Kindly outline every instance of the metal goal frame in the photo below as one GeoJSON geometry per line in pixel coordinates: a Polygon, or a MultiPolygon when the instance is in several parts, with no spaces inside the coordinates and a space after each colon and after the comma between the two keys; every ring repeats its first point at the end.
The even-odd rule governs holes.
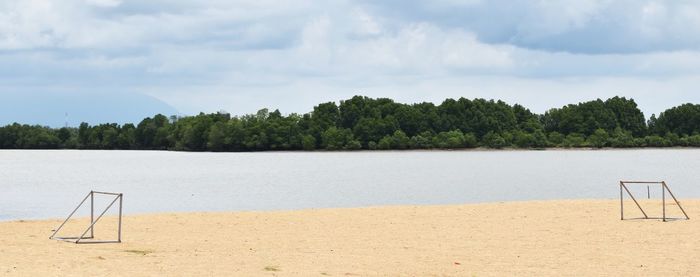
{"type": "Polygon", "coordinates": [[[77,243],[75,244],[84,243],[121,243],[122,219],[122,215],[123,193],[118,193],[95,191],[90,191],[77,206],[68,216],[63,222],[53,233],[48,239],[77,243]],[[56,237],[56,235],[71,218],[76,212],[89,198],[90,200],[90,225],[80,236],[74,237],[56,237]],[[103,216],[117,201],[118,199],[118,221],[117,240],[94,240],[94,226],[103,216]],[[94,198],[95,194],[108,195],[115,197],[105,209],[95,219],[94,198]],[[89,236],[85,236],[89,233],[89,236]]]}
{"type": "Polygon", "coordinates": [[[663,223],[669,220],[678,220],[683,219],[688,220],[690,219],[678,200],[668,187],[665,181],[619,181],[620,191],[620,210],[621,220],[625,220],[624,213],[624,195],[623,191],[627,193],[637,206],[644,216],[643,218],[627,218],[630,219],[662,219],[663,223]],[[657,184],[661,186],[662,194],[662,217],[660,218],[649,217],[634,196],[627,187],[627,184],[657,184]],[[683,213],[686,218],[670,218],[666,216],[666,193],[667,191],[673,200],[683,213]]]}

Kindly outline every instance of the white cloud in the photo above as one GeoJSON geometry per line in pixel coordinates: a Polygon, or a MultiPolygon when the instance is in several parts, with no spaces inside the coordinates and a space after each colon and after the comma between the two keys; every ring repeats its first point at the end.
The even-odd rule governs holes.
{"type": "MultiPolygon", "coordinates": [[[[501,97],[523,101],[520,92],[550,107],[564,97],[568,100],[595,97],[601,91],[626,95],[648,87],[671,93],[675,102],[692,98],[689,81],[700,75],[700,31],[689,27],[700,25],[700,4],[689,1],[611,1],[607,0],[567,2],[537,1],[410,1],[362,2],[341,0],[333,1],[216,0],[198,1],[174,0],[20,0],[0,2],[0,87],[52,90],[57,87],[86,91],[94,88],[150,93],[191,114],[200,110],[253,111],[262,106],[283,106],[292,111],[307,111],[311,103],[363,94],[392,97],[405,101],[439,100],[445,97],[501,97]],[[545,91],[541,95],[524,91],[545,91]],[[575,97],[561,91],[575,91],[575,97]],[[587,80],[581,83],[561,80],[587,80]]],[[[653,93],[639,94],[646,99],[654,98],[653,93]]]]}
{"type": "Polygon", "coordinates": [[[84,1],[88,4],[97,6],[102,7],[114,7],[118,6],[123,2],[120,0],[86,0],[84,1]]]}
{"type": "Polygon", "coordinates": [[[383,32],[382,28],[375,18],[362,9],[356,9],[353,13],[351,17],[349,18],[354,28],[354,34],[360,36],[374,36],[379,35],[383,32]]]}

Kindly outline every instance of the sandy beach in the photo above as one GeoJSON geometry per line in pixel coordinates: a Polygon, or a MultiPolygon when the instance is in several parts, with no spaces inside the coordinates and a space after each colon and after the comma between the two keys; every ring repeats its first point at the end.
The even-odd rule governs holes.
{"type": "MultiPolygon", "coordinates": [[[[124,216],[123,244],[75,244],[47,239],[60,220],[22,221],[0,222],[0,274],[14,276],[315,276],[544,276],[619,275],[623,276],[666,275],[687,276],[700,274],[700,241],[698,237],[700,200],[688,200],[681,202],[692,220],[686,221],[633,220],[619,221],[619,202],[615,200],[566,200],[493,203],[443,206],[404,206],[264,212],[172,213],[124,216]]],[[[114,218],[107,218],[96,227],[97,234],[107,239],[113,232],[114,218]]],[[[660,204],[644,203],[656,215],[661,215],[660,204]]],[[[628,202],[627,209],[629,217],[642,215],[628,202]]],[[[671,215],[682,215],[674,205],[666,207],[671,215]]]]}

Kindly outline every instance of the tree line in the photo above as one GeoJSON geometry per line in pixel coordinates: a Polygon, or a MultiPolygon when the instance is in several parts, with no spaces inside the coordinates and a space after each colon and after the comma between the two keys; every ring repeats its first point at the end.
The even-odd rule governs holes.
{"type": "Polygon", "coordinates": [[[136,125],[130,123],[121,125],[114,123],[93,125],[82,123],[77,127],[52,128],[36,125],[11,124],[0,128],[0,149],[119,149],[197,151],[257,151],[280,150],[360,150],[419,149],[502,148],[593,147],[597,148],[658,147],[684,146],[689,147],[700,147],[700,104],[686,104],[671,108],[647,120],[633,99],[614,97],[604,101],[599,99],[552,109],[542,114],[536,114],[518,104],[510,105],[502,101],[479,99],[447,99],[439,105],[431,103],[402,104],[386,98],[355,97],[343,101],[318,104],[310,113],[282,115],[279,110],[262,109],[255,114],[236,116],[223,112],[182,117],[158,115],[144,119],[136,125]]]}

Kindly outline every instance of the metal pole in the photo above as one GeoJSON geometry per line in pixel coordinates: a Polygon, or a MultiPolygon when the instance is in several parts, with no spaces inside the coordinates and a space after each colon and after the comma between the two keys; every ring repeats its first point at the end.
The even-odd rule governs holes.
{"type": "MultiPolygon", "coordinates": [[[[94,223],[94,191],[92,191],[90,192],[91,204],[91,213],[90,211],[91,224],[94,223]]],[[[90,228],[90,237],[93,238],[94,238],[94,227],[90,228]]]]}
{"type": "Polygon", "coordinates": [[[623,186],[621,181],[620,184],[620,204],[621,220],[624,220],[623,201],[623,186]]]}
{"type": "Polygon", "coordinates": [[[648,199],[650,199],[650,189],[649,185],[647,185],[648,199]]]}
{"type": "Polygon", "coordinates": [[[122,220],[122,208],[123,198],[123,194],[119,194],[119,209],[118,228],[118,242],[121,242],[121,238],[122,220]]]}
{"type": "Polygon", "coordinates": [[[665,202],[665,187],[662,183],[662,198],[663,214],[663,221],[666,222],[666,216],[665,207],[666,207],[665,202]]]}

